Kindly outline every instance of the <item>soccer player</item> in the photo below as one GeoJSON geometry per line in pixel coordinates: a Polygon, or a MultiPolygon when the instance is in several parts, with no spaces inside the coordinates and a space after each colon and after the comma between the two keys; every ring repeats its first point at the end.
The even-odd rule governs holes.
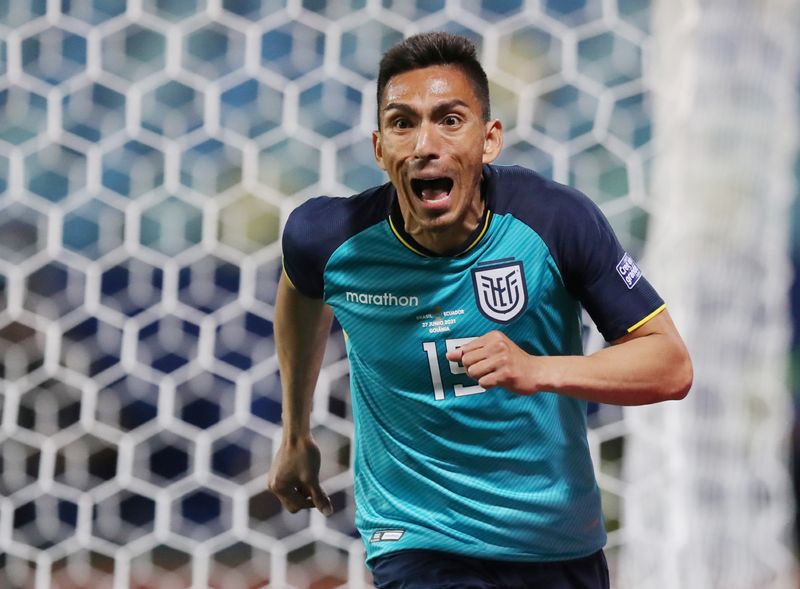
{"type": "Polygon", "coordinates": [[[307,201],[290,214],[283,237],[284,271],[278,288],[275,334],[283,387],[283,439],[270,472],[270,488],[290,512],[314,507],[329,516],[333,507],[319,483],[320,452],[309,431],[312,398],[333,313],[344,329],[349,357],[355,433],[354,464],[356,519],[377,588],[608,588],[608,573],[602,549],[606,536],[586,435],[587,400],[628,406],[684,398],[693,379],[689,355],[660,298],[619,243],[604,216],[586,196],[524,168],[492,166],[502,147],[502,123],[491,118],[487,79],[469,39],[444,33],[416,35],[390,49],[381,60],[378,82],[378,129],[372,139],[376,161],[391,181],[349,198],[321,197],[307,201]],[[581,354],[581,305],[612,345],[587,357],[581,354]]]}

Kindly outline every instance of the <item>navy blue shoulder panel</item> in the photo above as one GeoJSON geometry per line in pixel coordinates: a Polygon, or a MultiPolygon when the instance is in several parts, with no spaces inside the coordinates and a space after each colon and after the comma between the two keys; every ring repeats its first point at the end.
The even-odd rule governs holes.
{"type": "Polygon", "coordinates": [[[528,169],[517,166],[484,166],[484,176],[488,182],[487,190],[490,206],[496,214],[509,214],[531,227],[542,239],[550,250],[567,289],[586,309],[607,341],[612,341],[622,336],[663,305],[663,301],[642,275],[635,263],[620,244],[609,223],[595,203],[581,192],[548,179],[528,169]]]}
{"type": "Polygon", "coordinates": [[[323,271],[330,257],[337,248],[351,237],[373,225],[387,219],[393,197],[393,189],[389,183],[347,198],[322,196],[308,200],[292,211],[285,225],[282,241],[284,269],[295,288],[308,297],[322,298],[324,294],[323,271]]]}

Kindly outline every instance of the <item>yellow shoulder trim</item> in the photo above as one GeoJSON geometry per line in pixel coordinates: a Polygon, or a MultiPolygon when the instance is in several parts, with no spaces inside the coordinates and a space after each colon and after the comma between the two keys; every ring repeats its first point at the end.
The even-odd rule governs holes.
{"type": "Polygon", "coordinates": [[[403,238],[397,230],[390,215],[388,218],[389,223],[392,231],[399,241],[406,247],[415,253],[421,256],[426,257],[431,257],[418,250],[411,245],[405,240],[403,238]]]}
{"type": "Polygon", "coordinates": [[[281,260],[283,275],[289,283],[291,287],[297,290],[291,279],[286,271],[285,264],[285,260],[282,256],[281,260]]]}
{"type": "Polygon", "coordinates": [[[627,329],[627,332],[630,333],[634,331],[646,323],[665,309],[667,305],[663,304],[651,313],[635,324],[627,329]]]}
{"type": "Polygon", "coordinates": [[[487,210],[487,212],[484,223],[483,227],[480,232],[469,246],[468,246],[458,255],[461,255],[467,252],[473,248],[482,238],[485,234],[489,226],[490,221],[492,214],[491,210],[487,210]]]}
{"type": "MultiPolygon", "coordinates": [[[[488,229],[491,220],[492,212],[488,210],[481,230],[474,240],[463,250],[456,255],[462,255],[470,250],[478,244],[485,234],[488,229]]],[[[418,255],[425,257],[431,257],[415,248],[403,238],[396,228],[390,215],[388,218],[391,230],[400,242],[406,247],[418,255]]]]}

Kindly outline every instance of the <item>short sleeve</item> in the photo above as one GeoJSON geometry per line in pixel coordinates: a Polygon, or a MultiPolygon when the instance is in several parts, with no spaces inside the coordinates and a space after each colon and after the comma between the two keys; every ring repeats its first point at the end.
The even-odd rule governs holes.
{"type": "Polygon", "coordinates": [[[573,192],[565,198],[572,200],[566,206],[559,222],[558,255],[566,286],[583,305],[607,341],[612,341],[630,332],[664,308],[664,302],[645,277],[633,257],[622,247],[609,223],[598,207],[590,199],[579,193],[573,192]]]}
{"type": "Polygon", "coordinates": [[[324,290],[323,274],[325,262],[325,252],[319,247],[321,242],[314,237],[315,227],[313,211],[316,207],[314,202],[310,201],[292,211],[287,220],[282,237],[283,261],[284,271],[294,287],[305,296],[318,299],[323,298],[324,290]]]}
{"type": "Polygon", "coordinates": [[[332,254],[344,243],[353,236],[369,227],[386,219],[392,195],[389,183],[347,198],[323,196],[309,199],[292,211],[285,225],[282,240],[284,271],[295,288],[305,296],[319,299],[325,297],[325,269],[332,254]]]}

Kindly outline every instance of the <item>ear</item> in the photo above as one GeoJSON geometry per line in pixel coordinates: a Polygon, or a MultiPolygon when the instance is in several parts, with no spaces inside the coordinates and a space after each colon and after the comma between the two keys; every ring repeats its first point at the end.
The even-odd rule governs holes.
{"type": "Polygon", "coordinates": [[[372,143],[374,154],[375,159],[377,164],[382,170],[386,170],[385,166],[383,162],[382,149],[380,134],[380,131],[374,130],[372,133],[372,143]]]}
{"type": "Polygon", "coordinates": [[[486,123],[485,128],[485,136],[482,163],[487,164],[493,162],[499,155],[501,151],[503,143],[503,129],[501,121],[496,118],[486,123]]]}

